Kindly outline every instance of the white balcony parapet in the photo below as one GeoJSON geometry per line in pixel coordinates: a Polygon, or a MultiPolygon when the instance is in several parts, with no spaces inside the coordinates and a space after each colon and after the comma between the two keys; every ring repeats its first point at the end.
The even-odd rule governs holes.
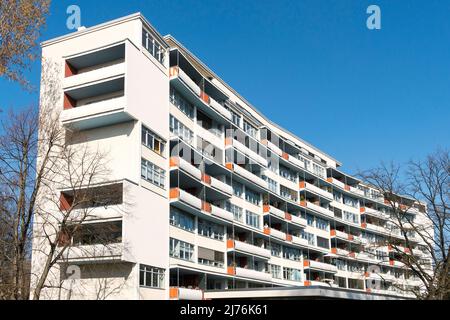
{"type": "Polygon", "coordinates": [[[228,244],[226,245],[230,248],[229,249],[233,248],[240,251],[263,257],[269,259],[271,256],[271,252],[267,249],[236,240],[232,240],[230,239],[228,244]]]}
{"type": "Polygon", "coordinates": [[[178,68],[178,75],[181,80],[198,96],[202,95],[201,94],[201,90],[197,84],[180,68],[178,68]]]}
{"type": "Polygon", "coordinates": [[[300,204],[301,206],[306,207],[319,213],[326,215],[330,217],[334,217],[334,213],[331,211],[327,209],[313,203],[306,201],[301,201],[300,204]]]}
{"type": "Polygon", "coordinates": [[[66,259],[71,260],[93,260],[91,259],[99,260],[120,259],[123,249],[123,243],[115,243],[113,244],[101,244],[89,245],[75,246],[67,248],[63,255],[66,259]]]}
{"type": "Polygon", "coordinates": [[[327,178],[327,181],[343,189],[345,189],[345,184],[342,182],[334,178],[330,177],[331,178],[327,178]]]}
{"type": "Polygon", "coordinates": [[[211,206],[211,214],[213,215],[229,221],[233,221],[234,219],[234,217],[232,213],[216,206],[212,205],[211,206]]]}
{"type": "Polygon", "coordinates": [[[198,198],[181,189],[177,188],[175,188],[170,190],[170,199],[173,200],[179,200],[196,208],[200,210],[201,210],[202,206],[202,200],[198,198]]]}
{"type": "Polygon", "coordinates": [[[339,255],[344,256],[348,256],[350,252],[347,250],[339,248],[331,248],[331,252],[336,254],[339,255]]]}
{"type": "Polygon", "coordinates": [[[331,235],[332,237],[335,236],[342,239],[347,239],[345,240],[349,239],[349,235],[347,233],[337,230],[332,230],[331,235]]]}
{"type": "Polygon", "coordinates": [[[63,81],[63,89],[66,89],[101,80],[111,78],[125,74],[125,62],[109,65],[102,67],[93,69],[90,71],[83,72],[78,74],[75,74],[69,77],[65,77],[63,81]]]}
{"type": "Polygon", "coordinates": [[[350,190],[351,192],[361,196],[364,196],[364,191],[354,187],[350,186],[350,190]]]}
{"type": "Polygon", "coordinates": [[[291,222],[295,224],[300,226],[305,227],[307,226],[307,221],[306,219],[299,216],[293,215],[291,215],[291,222]]]}
{"type": "Polygon", "coordinates": [[[211,186],[227,194],[232,195],[233,191],[232,186],[229,185],[213,177],[211,177],[211,186]]]}
{"type": "Polygon", "coordinates": [[[257,162],[266,167],[267,167],[268,163],[266,159],[265,159],[260,155],[246,146],[240,142],[234,139],[232,139],[232,145],[238,150],[252,159],[257,162]]]}
{"type": "Polygon", "coordinates": [[[241,277],[259,280],[264,281],[271,281],[272,277],[271,274],[259,271],[248,269],[236,267],[235,270],[235,275],[241,277]]]}
{"type": "Polygon", "coordinates": [[[296,244],[304,246],[308,246],[308,240],[295,236],[292,236],[292,241],[295,245],[296,244]]]}
{"type": "Polygon", "coordinates": [[[301,190],[305,189],[330,200],[333,200],[333,194],[316,186],[311,184],[304,181],[303,181],[299,183],[300,190],[301,190]]]}
{"type": "Polygon", "coordinates": [[[267,210],[268,209],[270,213],[271,213],[276,216],[282,219],[284,219],[286,214],[285,213],[285,212],[279,209],[272,206],[269,206],[269,208],[266,207],[265,210],[267,210]]]}
{"type": "Polygon", "coordinates": [[[210,105],[211,107],[222,115],[226,118],[230,120],[231,120],[232,116],[230,111],[225,109],[225,108],[216,101],[214,99],[210,98],[210,105]]]}
{"type": "Polygon", "coordinates": [[[304,260],[304,268],[308,268],[320,270],[327,271],[335,273],[337,272],[337,267],[333,265],[317,261],[311,260],[304,260]]]}
{"type": "Polygon", "coordinates": [[[276,145],[269,141],[267,141],[267,144],[268,148],[274,152],[281,157],[283,155],[283,151],[278,147],[276,145]]]}
{"type": "Polygon", "coordinates": [[[199,125],[197,125],[196,128],[196,132],[198,136],[210,143],[214,146],[218,148],[223,149],[224,146],[222,137],[220,137],[212,132],[208,130],[205,129],[199,125]]]}
{"type": "Polygon", "coordinates": [[[293,163],[295,165],[299,167],[307,169],[305,167],[305,163],[300,160],[292,156],[289,156],[289,161],[293,163]]]}
{"type": "Polygon", "coordinates": [[[123,112],[126,106],[126,101],[124,96],[118,97],[102,100],[79,106],[69,109],[65,109],[61,114],[61,120],[63,124],[67,124],[84,118],[93,117],[105,114],[109,114],[117,112],[123,112]]]}
{"type": "Polygon", "coordinates": [[[261,187],[268,189],[268,182],[265,181],[254,174],[243,168],[238,165],[233,165],[233,169],[236,173],[260,186],[261,187]]]}
{"type": "Polygon", "coordinates": [[[376,225],[368,223],[363,223],[363,228],[365,225],[365,229],[369,230],[370,231],[374,231],[380,233],[385,233],[387,232],[385,228],[381,226],[376,225]]]}
{"type": "Polygon", "coordinates": [[[286,235],[285,233],[275,229],[271,228],[270,229],[270,235],[274,237],[278,238],[282,240],[286,240],[286,235]]]}
{"type": "Polygon", "coordinates": [[[168,290],[170,290],[170,299],[177,300],[203,300],[204,295],[202,290],[196,289],[185,288],[177,287],[172,287],[168,290]]]}
{"type": "Polygon", "coordinates": [[[200,170],[182,158],[180,157],[172,157],[170,160],[171,164],[170,162],[171,167],[177,167],[183,170],[199,180],[202,178],[202,174],[200,170]]]}

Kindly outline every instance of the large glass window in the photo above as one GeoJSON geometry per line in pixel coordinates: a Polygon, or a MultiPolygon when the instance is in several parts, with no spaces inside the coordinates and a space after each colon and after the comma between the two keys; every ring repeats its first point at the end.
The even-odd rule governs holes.
{"type": "Polygon", "coordinates": [[[165,141],[157,135],[155,133],[144,126],[142,126],[142,144],[144,145],[155,152],[161,155],[164,153],[165,145],[165,141]]]}
{"type": "Polygon", "coordinates": [[[242,184],[238,182],[234,181],[232,182],[233,194],[236,196],[240,198],[242,198],[243,194],[243,190],[244,188],[242,184]]]}
{"type": "Polygon", "coordinates": [[[147,181],[159,187],[164,188],[165,184],[165,171],[152,163],[144,159],[141,159],[141,177],[147,181]]]}
{"type": "Polygon", "coordinates": [[[300,261],[301,257],[301,252],[299,249],[295,248],[287,247],[283,247],[283,257],[286,259],[298,261],[300,261]]]}
{"type": "Polygon", "coordinates": [[[279,172],[280,176],[281,176],[293,182],[297,182],[297,173],[284,166],[280,164],[279,167],[279,172]]]}
{"type": "Polygon", "coordinates": [[[316,220],[316,228],[323,230],[328,231],[329,226],[329,222],[327,220],[317,217],[316,220]]]}
{"type": "Polygon", "coordinates": [[[246,188],[245,193],[245,197],[246,201],[251,203],[255,205],[259,205],[260,201],[260,194],[251,190],[252,189],[246,188]]]}
{"type": "Polygon", "coordinates": [[[313,163],[313,173],[319,176],[320,177],[324,178],[325,176],[325,169],[321,166],[315,163],[313,163]]]}
{"type": "Polygon", "coordinates": [[[154,38],[147,30],[143,29],[142,36],[142,44],[145,49],[157,60],[162,64],[164,65],[165,55],[165,50],[161,44],[157,41],[154,38]]]}
{"type": "Polygon", "coordinates": [[[251,211],[246,211],[246,224],[255,228],[259,229],[260,227],[260,217],[258,214],[250,212],[251,211]]]}
{"type": "Polygon", "coordinates": [[[185,141],[189,143],[192,143],[193,136],[193,132],[189,129],[177,119],[171,115],[170,116],[170,122],[169,129],[170,127],[170,132],[177,136],[181,138],[185,141]]]}
{"type": "Polygon", "coordinates": [[[234,219],[234,220],[238,221],[243,222],[243,209],[240,207],[233,204],[228,201],[226,203],[226,210],[232,213],[233,213],[234,219]]]}
{"type": "Polygon", "coordinates": [[[246,120],[244,119],[243,123],[243,127],[244,131],[254,138],[256,139],[257,137],[257,129],[246,120]]]}
{"type": "Polygon", "coordinates": [[[172,87],[170,89],[170,102],[174,105],[181,111],[190,118],[193,119],[194,117],[194,109],[193,105],[186,100],[179,92],[172,87]]]}
{"type": "Polygon", "coordinates": [[[329,249],[329,241],[328,239],[317,236],[317,246],[323,248],[329,249]]]}
{"type": "Polygon", "coordinates": [[[270,265],[270,269],[272,277],[272,278],[279,279],[283,278],[282,277],[281,266],[272,264],[270,265]]]}
{"type": "Polygon", "coordinates": [[[202,236],[218,240],[223,240],[224,238],[224,227],[220,225],[204,220],[199,219],[198,224],[198,234],[202,236]]]}
{"type": "Polygon", "coordinates": [[[140,264],[140,274],[139,278],[140,286],[146,287],[159,288],[164,288],[165,270],[163,269],[145,265],[140,264]]]}
{"type": "Polygon", "coordinates": [[[193,261],[194,249],[194,245],[189,243],[172,238],[170,238],[169,243],[169,255],[172,257],[190,261],[193,261]]]}
{"type": "Polygon", "coordinates": [[[172,207],[170,211],[170,224],[173,226],[192,232],[194,231],[194,218],[191,214],[185,213],[177,209],[172,207]]]}
{"type": "Polygon", "coordinates": [[[301,281],[301,274],[300,270],[291,268],[283,267],[283,279],[287,280],[296,281],[301,281]]]}

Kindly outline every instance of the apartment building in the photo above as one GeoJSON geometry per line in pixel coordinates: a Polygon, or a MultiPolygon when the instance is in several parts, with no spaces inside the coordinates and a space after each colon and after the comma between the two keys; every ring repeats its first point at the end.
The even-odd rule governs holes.
{"type": "MultiPolygon", "coordinates": [[[[417,282],[401,264],[395,261],[391,247],[370,245],[388,236],[404,239],[392,222],[388,206],[378,191],[340,170],[341,163],[267,119],[172,36],[161,36],[142,15],[138,13],[47,41],[42,44],[43,58],[58,65],[57,79],[61,84],[59,109],[62,126],[87,138],[79,145],[107,150],[109,156],[110,182],[94,187],[98,194],[117,194],[117,200],[94,208],[95,216],[83,223],[81,235],[71,239],[70,252],[61,263],[78,268],[80,275],[75,281],[60,277],[62,285],[80,286],[72,294],[72,298],[91,299],[97,296],[100,281],[111,280],[114,288],[107,298],[136,299],[207,299],[242,297],[242,292],[264,292],[275,297],[277,291],[317,287],[369,295],[401,296],[397,286],[417,286],[417,282]],[[100,250],[95,238],[96,233],[112,233],[109,250],[100,250]],[[129,210],[121,210],[127,203],[129,210]]],[[[409,215],[422,220],[424,207],[415,203],[409,215]]],[[[424,256],[420,241],[412,231],[409,238],[416,242],[416,254],[424,256]]],[[[61,194],[61,204],[70,202],[70,195],[63,190],[55,190],[61,194]]],[[[41,261],[37,253],[33,257],[33,268],[38,271],[41,261]]],[[[50,298],[54,298],[53,289],[47,289],[50,298]]]]}

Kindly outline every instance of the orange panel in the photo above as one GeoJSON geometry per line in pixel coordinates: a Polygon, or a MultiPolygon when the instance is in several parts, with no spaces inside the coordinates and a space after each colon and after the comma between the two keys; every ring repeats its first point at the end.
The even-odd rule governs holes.
{"type": "Polygon", "coordinates": [[[390,260],[389,262],[391,266],[392,265],[393,267],[394,263],[394,260],[390,260]]]}
{"type": "Polygon", "coordinates": [[[70,96],[65,93],[64,96],[64,104],[63,106],[64,110],[74,108],[76,105],[76,101],[70,97],[70,96]]]}
{"type": "Polygon", "coordinates": [[[331,248],[331,253],[337,254],[337,248],[331,248]]]}
{"type": "Polygon", "coordinates": [[[211,208],[211,204],[205,201],[202,201],[202,210],[206,212],[211,213],[212,209],[211,208]]]}
{"type": "Polygon", "coordinates": [[[305,189],[306,185],[305,181],[301,181],[299,184],[299,188],[303,189],[304,187],[305,189]]]}
{"type": "Polygon", "coordinates": [[[332,229],[330,232],[331,237],[332,236],[336,236],[336,230],[332,229]]]}
{"type": "Polygon", "coordinates": [[[69,77],[77,74],[78,72],[78,70],[71,65],[71,64],[66,61],[65,64],[65,77],[69,77]]]}
{"type": "Polygon", "coordinates": [[[227,169],[231,170],[232,172],[234,167],[233,163],[226,163],[226,165],[225,165],[227,169]]]}
{"type": "Polygon", "coordinates": [[[355,252],[351,252],[347,255],[350,257],[356,258],[355,257],[355,252]]]}
{"type": "Polygon", "coordinates": [[[333,179],[334,178],[331,177],[327,178],[327,182],[333,183],[333,179]]]}
{"type": "Polygon", "coordinates": [[[264,228],[264,234],[269,235],[270,235],[270,229],[268,228],[264,228]]]}
{"type": "Polygon", "coordinates": [[[348,234],[348,240],[354,240],[354,236],[350,234],[348,234]]]}
{"type": "Polygon", "coordinates": [[[175,287],[171,287],[169,290],[169,297],[172,299],[177,299],[179,296],[179,289],[175,287]]]}
{"type": "Polygon", "coordinates": [[[306,201],[300,201],[300,206],[307,207],[307,205],[306,201]]]}
{"type": "Polygon", "coordinates": [[[293,220],[292,219],[292,215],[286,212],[285,213],[285,219],[289,221],[293,220]]]}
{"type": "Polygon", "coordinates": [[[170,197],[170,199],[174,199],[179,198],[180,192],[179,193],[179,188],[172,188],[170,191],[169,199],[170,197]]]}
{"type": "Polygon", "coordinates": [[[360,213],[364,213],[366,210],[366,208],[365,207],[361,207],[360,209],[360,213]]]}
{"type": "Polygon", "coordinates": [[[304,286],[311,286],[311,281],[307,280],[308,281],[304,281],[304,286]]]}
{"type": "Polygon", "coordinates": [[[288,154],[285,152],[282,153],[282,158],[286,160],[289,160],[289,154],[288,154]]]}
{"type": "Polygon", "coordinates": [[[227,242],[227,249],[233,249],[235,246],[234,240],[230,239],[228,239],[227,242]]]}
{"type": "Polygon", "coordinates": [[[227,270],[227,274],[231,275],[235,275],[235,267],[228,267],[227,270]]]}
{"type": "Polygon", "coordinates": [[[179,165],[179,158],[177,157],[171,157],[170,160],[170,167],[178,167],[179,165]]]}
{"type": "Polygon", "coordinates": [[[286,234],[286,241],[288,241],[292,242],[292,235],[288,234],[286,234]]]}
{"type": "Polygon", "coordinates": [[[202,176],[202,181],[210,185],[211,183],[211,176],[208,175],[203,173],[202,176]]]}
{"type": "Polygon", "coordinates": [[[206,93],[202,91],[200,95],[200,97],[205,103],[209,104],[210,102],[210,98],[206,93]]]}
{"type": "Polygon", "coordinates": [[[232,140],[234,140],[230,137],[226,137],[225,140],[225,146],[231,146],[233,142],[232,140]]]}
{"type": "Polygon", "coordinates": [[[179,72],[179,70],[178,66],[173,66],[175,67],[171,67],[169,71],[169,73],[170,77],[174,76],[178,76],[179,72]]]}
{"type": "Polygon", "coordinates": [[[263,212],[266,213],[270,211],[270,206],[268,205],[263,205],[263,212]]]}
{"type": "Polygon", "coordinates": [[[345,186],[345,190],[350,191],[350,186],[346,185],[345,186]]]}
{"type": "Polygon", "coordinates": [[[367,228],[367,224],[366,223],[362,223],[361,226],[363,228],[367,228]]]}
{"type": "Polygon", "coordinates": [[[304,260],[303,265],[305,267],[311,266],[310,265],[310,261],[308,260],[304,260]]]}

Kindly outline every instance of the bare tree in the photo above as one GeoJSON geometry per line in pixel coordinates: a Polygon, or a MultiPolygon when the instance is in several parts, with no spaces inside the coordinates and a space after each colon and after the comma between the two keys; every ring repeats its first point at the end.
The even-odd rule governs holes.
{"type": "Polygon", "coordinates": [[[450,164],[448,151],[439,150],[428,156],[426,160],[417,162],[411,161],[403,172],[401,166],[391,163],[387,165],[383,163],[377,168],[359,173],[360,178],[380,191],[383,195],[390,212],[389,228],[393,231],[397,231],[398,236],[391,235],[380,243],[373,244],[377,246],[388,246],[391,251],[389,258],[392,262],[398,261],[404,265],[404,271],[406,276],[417,280],[418,285],[408,286],[400,286],[394,285],[397,289],[411,293],[420,299],[449,299],[450,284],[449,279],[449,216],[450,164]]]}
{"type": "Polygon", "coordinates": [[[37,42],[40,36],[42,27],[45,25],[48,12],[49,12],[50,0],[6,0],[0,2],[0,76],[3,76],[12,81],[17,81],[26,88],[30,88],[30,83],[24,78],[24,72],[30,68],[32,62],[38,57],[37,48],[37,42]]]}

